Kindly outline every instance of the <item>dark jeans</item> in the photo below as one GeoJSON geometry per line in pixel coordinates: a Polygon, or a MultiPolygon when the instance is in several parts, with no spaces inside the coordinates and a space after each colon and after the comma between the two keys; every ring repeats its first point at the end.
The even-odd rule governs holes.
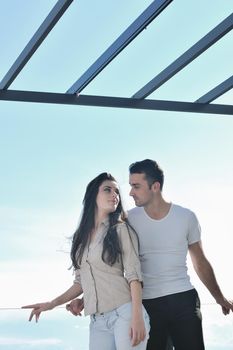
{"type": "Polygon", "coordinates": [[[173,345],[176,350],[205,350],[204,345],[202,329],[202,320],[200,308],[200,301],[196,290],[194,289],[188,291],[152,299],[144,299],[143,304],[147,311],[150,317],[150,322],[151,328],[149,341],[147,346],[147,350],[168,350],[172,349],[171,343],[169,346],[169,337],[171,338],[173,345]]]}

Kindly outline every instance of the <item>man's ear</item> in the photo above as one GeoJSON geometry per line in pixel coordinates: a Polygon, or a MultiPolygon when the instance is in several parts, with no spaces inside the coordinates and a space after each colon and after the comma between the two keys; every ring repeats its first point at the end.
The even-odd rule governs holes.
{"type": "Polygon", "coordinates": [[[156,181],[156,182],[153,183],[151,188],[152,188],[153,191],[156,192],[160,191],[160,183],[156,181]]]}

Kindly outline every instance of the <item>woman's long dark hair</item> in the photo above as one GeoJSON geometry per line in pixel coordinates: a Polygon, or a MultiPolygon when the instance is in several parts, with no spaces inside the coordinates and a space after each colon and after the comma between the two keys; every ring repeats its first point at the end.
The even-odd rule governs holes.
{"type": "MultiPolygon", "coordinates": [[[[108,180],[112,181],[116,181],[114,177],[110,174],[105,172],[100,174],[89,183],[86,189],[83,201],[83,211],[81,219],[79,226],[73,236],[71,251],[70,255],[71,255],[72,264],[75,269],[80,268],[84,250],[88,243],[90,236],[91,232],[95,226],[96,199],[100,186],[104,181],[108,180]]],[[[119,203],[115,212],[109,214],[109,227],[106,235],[104,239],[103,246],[102,257],[103,261],[112,266],[116,261],[120,259],[121,255],[121,248],[117,233],[116,227],[119,222],[125,221],[125,214],[123,210],[122,205],[121,199],[119,196],[119,203]]]]}

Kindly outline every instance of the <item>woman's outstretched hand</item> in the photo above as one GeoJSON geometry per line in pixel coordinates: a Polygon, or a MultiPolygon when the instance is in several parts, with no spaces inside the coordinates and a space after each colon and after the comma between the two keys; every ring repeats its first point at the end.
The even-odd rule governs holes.
{"type": "Polygon", "coordinates": [[[32,307],[33,311],[32,309],[29,319],[30,322],[35,316],[35,321],[38,322],[41,312],[42,312],[54,309],[53,308],[53,306],[51,302],[43,302],[45,303],[40,303],[28,305],[22,307],[22,309],[31,309],[32,307]]]}

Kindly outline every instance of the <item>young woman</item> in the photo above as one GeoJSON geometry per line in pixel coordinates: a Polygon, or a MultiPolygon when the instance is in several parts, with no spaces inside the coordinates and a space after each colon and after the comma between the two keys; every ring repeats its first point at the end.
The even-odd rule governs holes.
{"type": "Polygon", "coordinates": [[[149,318],[141,302],[142,279],[138,254],[138,242],[136,234],[127,223],[122,206],[118,185],[115,179],[109,173],[102,173],[90,182],[87,187],[83,202],[83,212],[79,226],[73,237],[71,252],[71,258],[75,273],[75,279],[73,284],[66,292],[49,302],[27,305],[22,308],[33,308],[29,318],[30,322],[34,316],[37,323],[41,312],[50,310],[59,305],[66,303],[82,294],[84,295],[84,309],[85,315],[91,315],[89,349],[114,350],[127,350],[132,349],[145,350],[149,332],[149,318]]]}

